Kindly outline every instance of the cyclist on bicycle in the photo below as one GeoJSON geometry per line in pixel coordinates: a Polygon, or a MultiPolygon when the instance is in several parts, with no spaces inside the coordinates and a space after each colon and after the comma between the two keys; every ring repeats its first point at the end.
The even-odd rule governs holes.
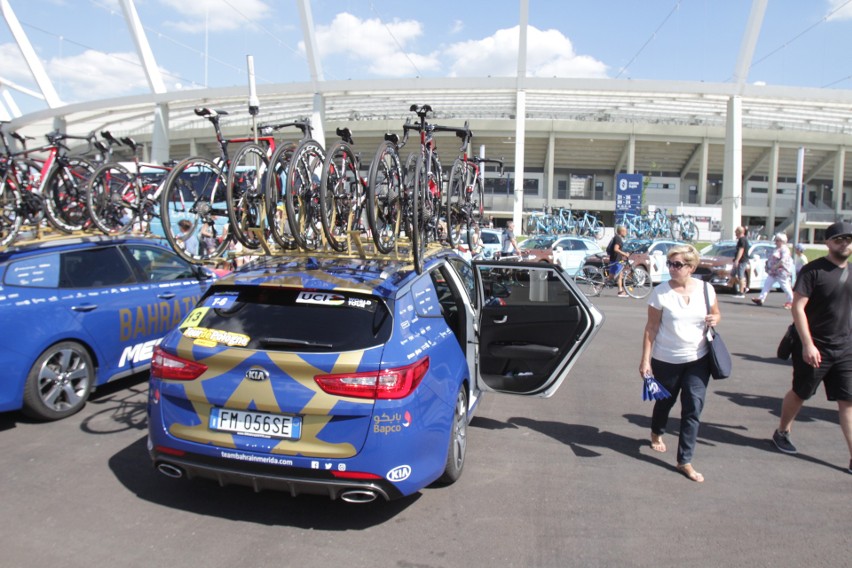
{"type": "Polygon", "coordinates": [[[617,280],[618,291],[618,297],[624,298],[629,297],[623,286],[623,277],[622,270],[624,265],[623,262],[629,258],[630,254],[623,250],[624,238],[627,234],[627,228],[621,224],[616,227],[615,233],[606,250],[609,255],[610,264],[608,271],[609,273],[608,278],[617,280]]]}

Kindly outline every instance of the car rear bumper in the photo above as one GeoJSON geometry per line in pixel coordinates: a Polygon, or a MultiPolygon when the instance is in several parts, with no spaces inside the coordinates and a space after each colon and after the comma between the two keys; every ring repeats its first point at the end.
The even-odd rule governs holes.
{"type": "Polygon", "coordinates": [[[220,486],[233,485],[251,487],[255,491],[270,490],[286,492],[293,496],[304,494],[325,495],[332,499],[340,498],[350,502],[368,502],[380,497],[390,501],[404,496],[392,483],[384,479],[350,479],[335,477],[330,471],[278,466],[260,463],[238,462],[193,454],[185,454],[181,456],[170,455],[154,448],[149,451],[155,468],[168,477],[193,479],[198,478],[216,481],[220,486]]]}

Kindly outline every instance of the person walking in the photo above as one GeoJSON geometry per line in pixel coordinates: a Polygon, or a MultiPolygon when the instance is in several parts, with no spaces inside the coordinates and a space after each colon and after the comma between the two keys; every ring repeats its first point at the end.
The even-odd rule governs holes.
{"type": "Polygon", "coordinates": [[[616,279],[618,290],[618,298],[627,298],[628,296],[623,286],[623,266],[622,259],[627,260],[631,254],[623,250],[624,240],[627,234],[627,230],[625,226],[620,225],[615,228],[615,233],[606,250],[609,256],[608,279],[616,279]]]}
{"type": "Polygon", "coordinates": [[[520,250],[514,234],[514,224],[512,220],[508,221],[505,229],[503,230],[501,238],[501,256],[520,255],[520,250]]]}
{"type": "Polygon", "coordinates": [[[848,471],[852,474],[852,279],[849,275],[849,258],[852,253],[852,223],[838,221],[826,229],[825,238],[828,254],[809,263],[803,268],[796,283],[792,310],[793,320],[799,337],[792,349],[793,374],[792,387],[783,398],[779,424],[772,438],[776,447],[784,453],[796,454],[797,450],[790,438],[793,422],[806,401],[816,393],[822,383],[829,401],[837,401],[839,421],[850,455],[848,471]]]}
{"type": "Polygon", "coordinates": [[[749,260],[748,256],[748,252],[750,245],[746,235],[746,227],[740,226],[735,228],[735,236],[737,237],[733,267],[731,274],[731,284],[735,292],[734,298],[745,298],[745,294],[749,292],[747,285],[747,272],[749,260]]]}
{"type": "Polygon", "coordinates": [[[801,243],[797,243],[794,248],[793,259],[794,267],[793,280],[794,284],[801,270],[808,262],[807,257],[805,253],[805,246],[801,243]]]}
{"type": "Polygon", "coordinates": [[[714,327],[722,320],[714,289],[692,276],[699,262],[699,253],[690,245],[677,245],[668,250],[667,259],[671,279],[655,287],[648,300],[648,315],[643,337],[642,354],[639,367],[640,377],[654,376],[673,396],[655,402],[651,423],[651,448],[658,452],[665,452],[667,448],[663,439],[669,415],[680,394],[681,414],[677,454],[677,470],[693,482],[704,482],[704,476],[693,468],[692,461],[703,407],[710,376],[709,348],[707,342],[707,327],[714,327]]]}
{"type": "Polygon", "coordinates": [[[774,238],[776,248],[767,260],[766,264],[767,276],[762,289],[758,297],[752,298],[752,302],[759,306],[762,306],[770,290],[777,282],[786,296],[785,309],[791,309],[793,300],[792,284],[793,264],[793,260],[787,246],[787,239],[786,235],[782,233],[777,233],[774,238]]]}

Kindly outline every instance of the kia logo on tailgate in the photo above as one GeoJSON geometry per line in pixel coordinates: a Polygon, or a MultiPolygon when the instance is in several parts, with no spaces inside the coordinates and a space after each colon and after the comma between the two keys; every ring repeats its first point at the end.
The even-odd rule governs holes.
{"type": "Polygon", "coordinates": [[[269,379],[269,373],[264,369],[260,367],[253,367],[246,371],[245,378],[254,381],[264,381],[269,379]]]}

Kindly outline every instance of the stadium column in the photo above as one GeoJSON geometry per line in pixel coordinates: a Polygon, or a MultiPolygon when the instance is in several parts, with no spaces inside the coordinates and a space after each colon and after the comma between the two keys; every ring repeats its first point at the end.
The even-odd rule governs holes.
{"type": "Polygon", "coordinates": [[[742,98],[738,96],[733,96],[728,100],[727,110],[726,139],[724,153],[724,172],[722,198],[722,216],[721,239],[731,239],[734,235],[734,227],[742,225],[742,98]]]}

